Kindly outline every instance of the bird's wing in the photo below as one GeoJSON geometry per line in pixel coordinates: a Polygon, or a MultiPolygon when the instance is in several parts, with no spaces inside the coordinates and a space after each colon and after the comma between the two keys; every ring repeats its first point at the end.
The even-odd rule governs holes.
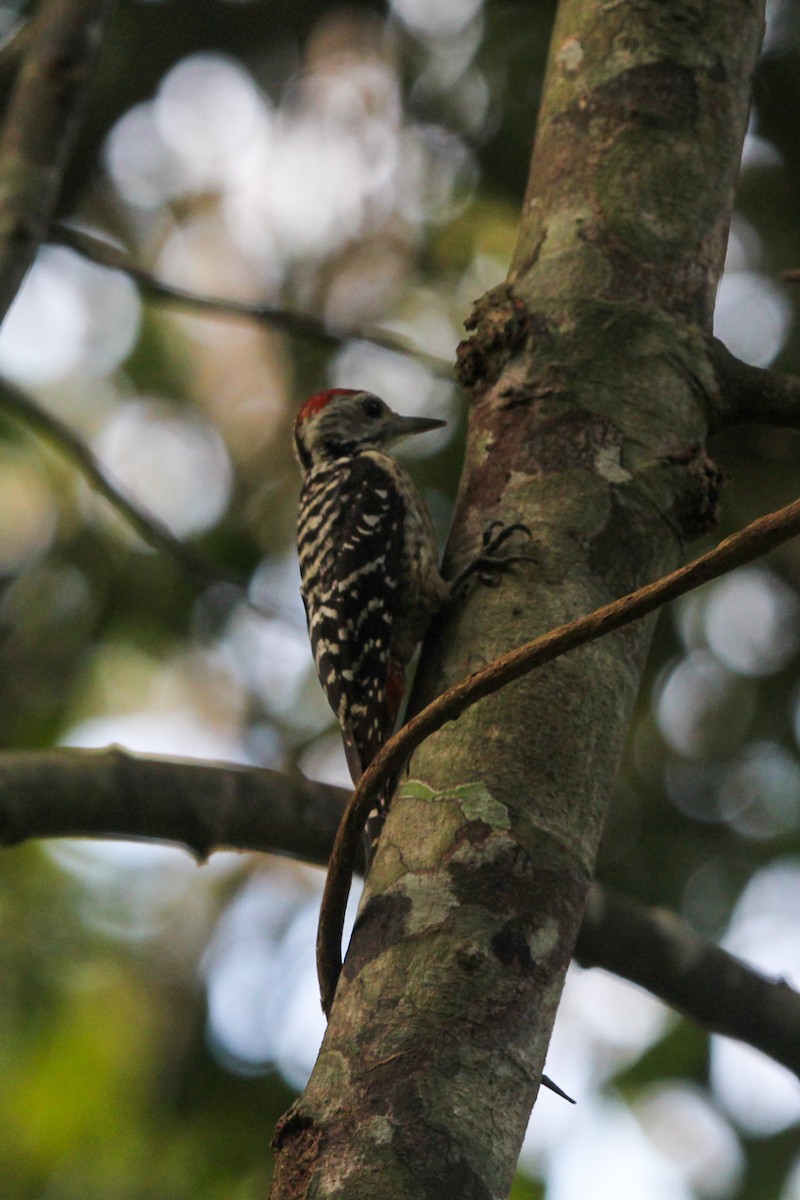
{"type": "Polygon", "coordinates": [[[371,456],[359,456],[330,473],[327,501],[322,497],[314,510],[317,530],[316,545],[303,556],[302,528],[299,536],[304,599],[317,672],[330,704],[339,719],[351,774],[356,782],[392,730],[397,708],[387,697],[390,669],[390,652],[402,556],[405,504],[389,473],[371,456]]]}

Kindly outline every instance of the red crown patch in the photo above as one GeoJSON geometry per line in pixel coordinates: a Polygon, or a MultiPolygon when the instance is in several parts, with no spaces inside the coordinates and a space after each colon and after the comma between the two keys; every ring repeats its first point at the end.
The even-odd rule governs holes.
{"type": "Polygon", "coordinates": [[[357,389],[337,388],[322,391],[313,395],[307,399],[299,411],[296,418],[296,424],[299,424],[321,411],[337,396],[357,394],[357,389]]]}

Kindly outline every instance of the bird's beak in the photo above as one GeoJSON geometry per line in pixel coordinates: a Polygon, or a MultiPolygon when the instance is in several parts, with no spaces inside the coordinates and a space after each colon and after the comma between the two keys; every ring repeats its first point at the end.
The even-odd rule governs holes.
{"type": "Polygon", "coordinates": [[[393,444],[400,440],[412,435],[423,433],[446,426],[446,421],[432,418],[414,417],[409,417],[393,414],[391,420],[385,423],[384,444],[393,444]]]}

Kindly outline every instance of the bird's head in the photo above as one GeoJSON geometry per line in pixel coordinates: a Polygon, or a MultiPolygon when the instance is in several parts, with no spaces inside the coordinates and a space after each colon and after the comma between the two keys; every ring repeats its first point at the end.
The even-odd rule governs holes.
{"type": "Polygon", "coordinates": [[[442,427],[447,422],[431,418],[405,417],[394,412],[383,400],[368,391],[348,389],[332,389],[312,395],[304,404],[297,415],[294,428],[297,457],[304,472],[323,462],[355,456],[367,450],[384,450],[407,436],[442,427]]]}

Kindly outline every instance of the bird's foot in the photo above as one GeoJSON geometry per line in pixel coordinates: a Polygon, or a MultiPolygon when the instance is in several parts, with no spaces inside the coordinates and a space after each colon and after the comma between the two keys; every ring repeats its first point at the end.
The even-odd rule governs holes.
{"type": "Polygon", "coordinates": [[[481,553],[450,582],[451,597],[460,598],[473,578],[486,586],[493,587],[499,585],[501,574],[509,569],[516,562],[538,562],[537,556],[532,553],[505,553],[499,556],[498,551],[510,537],[518,533],[524,534],[529,540],[532,536],[530,529],[521,522],[506,524],[498,519],[488,525],[483,534],[481,553]]]}

